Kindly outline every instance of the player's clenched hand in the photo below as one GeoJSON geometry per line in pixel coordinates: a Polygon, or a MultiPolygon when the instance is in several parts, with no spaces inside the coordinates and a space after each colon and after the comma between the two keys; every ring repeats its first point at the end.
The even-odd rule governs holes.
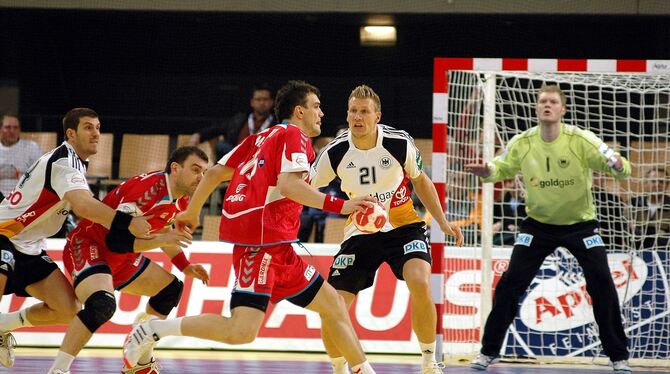
{"type": "Polygon", "coordinates": [[[466,172],[469,172],[480,177],[488,177],[490,173],[489,169],[487,164],[465,164],[464,167],[466,172]]]}
{"type": "Polygon", "coordinates": [[[185,248],[192,243],[192,236],[190,230],[174,229],[160,235],[158,239],[159,239],[161,244],[158,246],[162,247],[175,246],[182,248],[185,248]]]}
{"type": "Polygon", "coordinates": [[[209,279],[209,275],[206,269],[202,265],[198,264],[191,264],[185,268],[183,272],[186,276],[189,276],[201,280],[203,284],[208,285],[209,279]]]}
{"type": "Polygon", "coordinates": [[[181,212],[176,215],[174,225],[179,229],[184,230],[185,226],[193,230],[199,226],[199,214],[191,211],[187,209],[187,210],[181,212]]]}
{"type": "Polygon", "coordinates": [[[463,235],[459,226],[455,225],[450,222],[446,221],[446,225],[441,225],[441,230],[447,235],[455,237],[456,245],[460,247],[464,244],[464,239],[463,235]]]}
{"type": "Polygon", "coordinates": [[[151,226],[148,221],[154,215],[149,215],[147,216],[141,216],[133,217],[128,228],[128,229],[135,237],[145,239],[150,239],[154,236],[150,234],[151,226]]]}
{"type": "Polygon", "coordinates": [[[352,213],[355,211],[361,211],[367,208],[372,208],[376,202],[376,199],[369,195],[365,195],[350,199],[351,200],[346,200],[341,210],[341,214],[347,215],[352,213]]]}

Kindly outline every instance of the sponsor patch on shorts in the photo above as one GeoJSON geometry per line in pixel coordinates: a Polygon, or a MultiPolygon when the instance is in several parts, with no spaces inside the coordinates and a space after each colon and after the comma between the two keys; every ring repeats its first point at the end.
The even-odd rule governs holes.
{"type": "Polygon", "coordinates": [[[530,247],[531,244],[534,237],[533,235],[525,233],[519,233],[516,238],[514,245],[521,245],[525,246],[530,247]]]}
{"type": "Polygon", "coordinates": [[[603,239],[599,236],[601,235],[594,235],[589,237],[583,238],[583,241],[587,250],[591,248],[600,246],[604,246],[604,244],[603,239]]]}
{"type": "Polygon", "coordinates": [[[314,275],[316,271],[316,270],[313,266],[309,265],[306,269],[304,273],[304,275],[305,279],[309,281],[314,275]]]}
{"type": "MultiPolygon", "coordinates": [[[[272,257],[269,253],[264,253],[263,258],[260,265],[258,275],[258,284],[261,285],[265,285],[267,281],[267,277],[268,269],[269,269],[272,257]]],[[[246,272],[246,269],[242,271],[246,272]]],[[[251,270],[250,267],[249,270],[251,270]]]]}
{"type": "Polygon", "coordinates": [[[351,254],[352,255],[340,255],[335,258],[333,262],[332,268],[337,269],[344,269],[348,267],[353,265],[355,261],[355,255],[351,254]]]}
{"type": "Polygon", "coordinates": [[[408,243],[403,246],[404,251],[404,255],[405,254],[416,252],[422,252],[426,253],[428,252],[428,248],[425,242],[420,240],[415,240],[408,243]]]}
{"type": "Polygon", "coordinates": [[[5,250],[1,250],[0,255],[1,261],[7,264],[13,269],[14,269],[15,265],[15,260],[11,251],[5,250]]]}

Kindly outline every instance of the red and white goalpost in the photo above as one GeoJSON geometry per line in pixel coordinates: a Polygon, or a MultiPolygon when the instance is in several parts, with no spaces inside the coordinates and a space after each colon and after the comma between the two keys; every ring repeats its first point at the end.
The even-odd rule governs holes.
{"type": "MultiPolygon", "coordinates": [[[[438,317],[438,353],[453,355],[472,355],[479,350],[480,331],[490,310],[493,288],[506,268],[511,245],[493,245],[495,234],[499,240],[505,232],[493,226],[493,201],[509,188],[522,190],[520,186],[481,184],[462,170],[463,163],[491,160],[496,150],[514,135],[535,124],[533,106],[537,89],[547,83],[558,83],[568,96],[568,112],[565,121],[590,129],[629,158],[634,165],[633,178],[621,184],[601,175],[596,178],[604,189],[622,198],[623,204],[642,192],[643,172],[649,168],[670,165],[669,123],[670,117],[670,61],[659,60],[520,59],[504,58],[434,58],[432,177],[439,195],[449,199],[446,209],[451,220],[462,219],[466,224],[466,248],[445,247],[445,238],[441,230],[431,230],[432,253],[434,260],[432,281],[438,317]]],[[[510,328],[502,353],[512,356],[532,357],[595,357],[601,355],[597,332],[581,272],[571,255],[559,248],[545,263],[520,309],[520,314],[510,328]]],[[[667,332],[670,327],[670,288],[667,274],[670,269],[670,257],[667,248],[650,251],[636,246],[635,236],[624,232],[611,232],[613,245],[608,255],[613,276],[618,289],[633,358],[650,359],[654,365],[668,365],[670,342],[667,332]]],[[[627,217],[613,213],[608,218],[621,227],[628,227],[627,217]]],[[[604,212],[615,212],[616,207],[603,205],[604,212]]]]}

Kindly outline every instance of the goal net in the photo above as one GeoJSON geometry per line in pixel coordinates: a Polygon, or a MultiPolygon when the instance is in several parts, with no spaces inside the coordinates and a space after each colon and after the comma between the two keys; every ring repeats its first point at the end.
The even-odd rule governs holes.
{"type": "MultiPolygon", "coordinates": [[[[535,107],[536,95],[543,85],[558,84],[566,94],[568,109],[563,122],[591,130],[615,150],[628,158],[633,166],[632,178],[617,182],[608,175],[596,173],[594,177],[594,195],[602,228],[601,235],[608,249],[609,264],[619,297],[632,360],[645,365],[670,366],[670,250],[667,242],[668,236],[658,231],[660,223],[640,216],[646,207],[640,200],[662,186],[670,187],[667,175],[657,171],[670,166],[670,76],[664,75],[604,73],[550,73],[450,71],[447,110],[448,136],[447,167],[447,214],[449,219],[460,223],[465,234],[468,248],[453,256],[457,260],[447,260],[445,289],[452,304],[446,306],[445,341],[460,342],[459,353],[476,353],[480,347],[480,330],[491,307],[491,295],[507,264],[518,225],[523,218],[524,181],[520,178],[494,184],[483,184],[463,171],[466,163],[488,161],[501,151],[513,136],[536,125],[535,107]],[[449,325],[450,314],[461,325],[477,326],[471,330],[449,325]],[[465,303],[474,294],[482,295],[476,305],[465,303]],[[470,279],[451,282],[450,273],[470,279]],[[472,316],[472,321],[464,321],[462,315],[472,316]],[[463,311],[475,308],[474,314],[463,311]],[[462,269],[478,269],[466,273],[462,269]]],[[[560,247],[546,259],[531,285],[520,301],[518,314],[508,331],[501,354],[511,357],[560,362],[603,360],[603,353],[583,273],[575,258],[565,249],[560,247]]]]}

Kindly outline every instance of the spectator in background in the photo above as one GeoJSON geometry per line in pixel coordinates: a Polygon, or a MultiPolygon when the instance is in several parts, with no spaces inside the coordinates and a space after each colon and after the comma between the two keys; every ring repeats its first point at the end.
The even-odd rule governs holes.
{"type": "Polygon", "coordinates": [[[192,135],[189,144],[194,145],[223,136],[223,139],[217,142],[215,147],[217,160],[222,157],[251,134],[255,134],[272,126],[276,122],[272,112],[274,104],[273,92],[268,85],[263,84],[253,88],[250,100],[251,113],[240,112],[223,122],[219,124],[205,128],[192,135]]]}
{"type": "Polygon", "coordinates": [[[2,126],[0,130],[0,192],[7,197],[17,184],[20,177],[42,154],[40,147],[33,141],[20,139],[20,122],[16,116],[7,114],[0,114],[2,121],[2,126]]]}
{"type": "Polygon", "coordinates": [[[526,217],[523,193],[523,189],[517,178],[503,181],[503,195],[501,200],[495,202],[493,210],[494,221],[493,226],[493,245],[513,245],[515,240],[517,230],[522,219],[526,217]]]}
{"type": "Polygon", "coordinates": [[[663,247],[667,246],[670,238],[670,197],[667,191],[669,181],[668,170],[662,167],[656,167],[646,171],[644,182],[644,186],[645,194],[637,197],[631,201],[633,220],[632,226],[633,231],[637,237],[641,237],[641,241],[644,248],[648,248],[663,247]]]}
{"type": "Polygon", "coordinates": [[[598,220],[600,225],[600,234],[606,247],[617,249],[626,249],[630,235],[624,220],[629,216],[627,206],[621,199],[621,193],[619,183],[606,173],[595,173],[593,180],[593,190],[594,200],[596,207],[598,220]]]}

